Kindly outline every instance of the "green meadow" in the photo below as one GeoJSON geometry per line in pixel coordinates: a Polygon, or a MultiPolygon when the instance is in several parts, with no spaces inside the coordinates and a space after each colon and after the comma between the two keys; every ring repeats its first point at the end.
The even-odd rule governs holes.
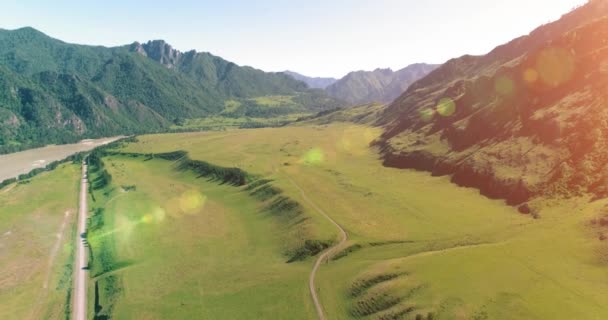
{"type": "Polygon", "coordinates": [[[222,131],[250,127],[277,127],[296,120],[301,117],[308,115],[304,113],[293,113],[291,114],[281,115],[270,118],[256,117],[228,117],[219,115],[217,116],[211,116],[203,118],[189,119],[184,120],[182,124],[178,125],[174,125],[170,128],[173,130],[181,130],[222,131]]]}
{"type": "Polygon", "coordinates": [[[70,294],[72,289],[73,251],[76,237],[77,201],[80,172],[78,165],[61,165],[52,172],[46,172],[19,184],[12,184],[0,190],[0,319],[67,319],[70,311],[70,294]]]}
{"type": "MultiPolygon", "coordinates": [[[[311,222],[310,228],[319,238],[336,239],[337,231],[301,197],[298,187],[346,230],[349,236],[347,247],[335,258],[322,265],[316,284],[328,319],[602,319],[608,316],[603,297],[608,293],[606,258],[608,248],[598,240],[597,231],[589,222],[604,210],[605,201],[590,202],[586,199],[539,199],[534,205],[539,208],[539,219],[519,213],[501,201],[487,199],[473,189],[462,188],[450,183],[449,177],[433,177],[426,173],[382,167],[375,150],[368,145],[380,134],[377,128],[348,124],[331,124],[205,133],[192,133],[142,136],[122,149],[126,152],[151,153],[186,150],[191,158],[229,167],[237,167],[270,180],[286,195],[302,203],[311,222]]],[[[272,294],[277,288],[262,285],[257,294],[272,294]]],[[[302,288],[300,301],[307,301],[307,292],[302,288]]],[[[301,266],[305,269],[309,264],[288,265],[287,269],[301,266]]],[[[299,280],[305,285],[306,270],[299,280]]],[[[309,318],[316,318],[309,310],[309,318]]]]}
{"type": "MultiPolygon", "coordinates": [[[[92,312],[96,318],[138,319],[311,319],[314,315],[308,296],[306,281],[311,263],[287,263],[282,247],[286,226],[264,210],[263,203],[250,195],[246,189],[201,178],[191,172],[176,170],[174,162],[140,157],[112,156],[103,159],[105,169],[113,176],[110,186],[93,190],[92,211],[101,210],[91,219],[88,238],[93,252],[92,273],[89,301],[95,302],[92,312]]],[[[94,172],[91,176],[94,186],[99,174],[94,172]]]]}

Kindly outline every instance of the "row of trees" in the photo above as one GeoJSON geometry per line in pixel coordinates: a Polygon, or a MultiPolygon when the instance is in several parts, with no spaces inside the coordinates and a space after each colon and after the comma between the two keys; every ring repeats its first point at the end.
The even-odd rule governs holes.
{"type": "Polygon", "coordinates": [[[105,168],[102,159],[105,153],[105,148],[101,148],[93,150],[87,159],[89,168],[89,173],[99,173],[98,177],[93,181],[89,185],[89,191],[92,191],[92,189],[101,189],[107,186],[111,183],[112,179],[111,175],[105,168]]]}

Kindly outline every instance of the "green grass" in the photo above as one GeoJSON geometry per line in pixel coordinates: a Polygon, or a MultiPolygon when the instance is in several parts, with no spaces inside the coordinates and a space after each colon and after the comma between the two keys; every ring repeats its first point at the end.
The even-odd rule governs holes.
{"type": "Polygon", "coordinates": [[[69,294],[72,288],[73,250],[76,237],[77,200],[79,176],[79,166],[69,164],[59,166],[56,170],[44,173],[32,179],[26,184],[10,185],[0,190],[0,319],[65,319],[70,310],[69,294]]]}
{"type": "Polygon", "coordinates": [[[249,99],[253,101],[258,105],[270,107],[289,106],[295,106],[296,104],[293,100],[294,96],[263,96],[259,97],[256,97],[251,99],[249,99]]]}
{"type": "Polygon", "coordinates": [[[287,123],[292,122],[305,115],[308,115],[305,113],[293,113],[289,114],[276,116],[270,118],[258,117],[241,117],[211,116],[203,118],[189,119],[185,120],[182,125],[174,125],[170,128],[173,130],[197,130],[197,129],[209,131],[221,131],[231,129],[236,129],[244,127],[269,127],[280,126],[287,123]]]}
{"type": "MultiPolygon", "coordinates": [[[[345,124],[226,131],[219,133],[199,133],[142,136],[137,143],[128,145],[125,150],[139,152],[189,151],[191,157],[226,166],[235,166],[269,179],[288,196],[305,203],[289,179],[297,183],[315,203],[334,218],[350,234],[348,246],[359,244],[362,248],[321,267],[317,285],[328,319],[413,319],[419,314],[425,316],[430,312],[438,319],[602,319],[608,315],[602,299],[608,294],[606,259],[607,248],[597,238],[596,232],[587,226],[604,202],[588,203],[586,199],[549,201],[541,199],[532,205],[540,210],[541,219],[533,219],[498,201],[480,196],[477,190],[457,187],[449,182],[449,177],[432,177],[426,173],[382,167],[375,150],[369,148],[369,144],[380,132],[375,128],[345,124]],[[352,286],[361,281],[398,273],[396,278],[375,283],[360,296],[353,297],[350,293],[352,286]]],[[[317,233],[330,237],[337,232],[312,209],[304,205],[317,233]]]]}
{"type": "MultiPolygon", "coordinates": [[[[99,280],[101,315],[111,315],[115,318],[178,319],[206,318],[211,319],[310,319],[314,314],[308,296],[306,282],[311,261],[287,264],[284,252],[285,234],[288,228],[264,210],[264,203],[249,195],[248,190],[199,178],[190,171],[177,171],[171,162],[164,160],[113,156],[104,158],[105,167],[113,177],[113,187],[94,191],[96,200],[92,208],[103,207],[103,227],[90,232],[89,237],[95,260],[92,270],[92,275],[102,274],[91,281],[99,280]],[[106,268],[100,265],[104,255],[110,262],[106,268]],[[118,186],[131,186],[129,192],[118,186]]],[[[94,301],[94,288],[91,284],[90,301],[94,301]]]]}

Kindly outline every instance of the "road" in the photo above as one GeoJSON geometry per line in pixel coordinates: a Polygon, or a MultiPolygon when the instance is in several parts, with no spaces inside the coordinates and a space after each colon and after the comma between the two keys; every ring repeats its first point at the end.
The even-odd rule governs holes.
{"type": "Polygon", "coordinates": [[[345,244],[348,239],[348,236],[345,230],[334,220],[328,215],[309,198],[306,193],[297,183],[287,176],[287,178],[293,186],[297,188],[306,202],[335,226],[339,230],[340,236],[340,240],[337,244],[326,250],[317,258],[309,277],[309,288],[319,320],[326,320],[326,318],[315,287],[315,278],[318,270],[322,262],[329,259],[337,249],[345,244]]]}
{"type": "Polygon", "coordinates": [[[85,240],[82,236],[86,234],[87,210],[87,195],[88,185],[86,173],[87,167],[83,161],[82,170],[82,177],[80,193],[77,233],[77,237],[76,241],[77,251],[75,258],[75,279],[73,307],[73,320],[86,320],[87,314],[87,283],[86,283],[88,275],[87,264],[87,250],[85,240]]]}

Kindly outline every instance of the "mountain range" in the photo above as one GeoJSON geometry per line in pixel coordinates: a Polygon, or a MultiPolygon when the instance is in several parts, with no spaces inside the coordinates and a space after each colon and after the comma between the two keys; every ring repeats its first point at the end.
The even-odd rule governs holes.
{"type": "Polygon", "coordinates": [[[44,144],[72,142],[84,138],[161,131],[166,130],[179,119],[202,117],[220,113],[225,110],[225,101],[268,96],[291,96],[296,103],[290,105],[290,111],[313,112],[344,106],[343,102],[330,98],[323,91],[309,89],[306,84],[282,73],[269,73],[249,67],[242,67],[211,54],[193,51],[180,52],[161,40],[132,44],[113,48],[70,44],[50,37],[30,27],[14,30],[0,30],[0,152],[8,152],[44,144]]]}
{"type": "Polygon", "coordinates": [[[303,82],[307,84],[311,88],[324,89],[339,80],[334,78],[328,77],[310,77],[291,71],[284,71],[283,73],[288,75],[295,79],[303,82]]]}
{"type": "Polygon", "coordinates": [[[491,197],[507,199],[510,204],[521,204],[536,195],[577,195],[587,192],[600,196],[608,195],[606,187],[608,180],[608,92],[608,1],[593,0],[563,16],[560,20],[542,26],[527,35],[500,46],[484,56],[464,56],[449,61],[412,85],[381,113],[379,124],[385,127],[385,132],[375,143],[381,148],[385,165],[403,168],[415,168],[430,171],[435,175],[451,175],[453,181],[461,185],[479,188],[485,194],[491,197]]]}
{"type": "Polygon", "coordinates": [[[324,89],[330,96],[347,102],[351,105],[361,105],[371,103],[390,103],[407,89],[411,84],[425,76],[439,66],[437,65],[419,63],[410,65],[397,71],[389,69],[377,69],[373,71],[357,71],[349,73],[341,79],[327,78],[317,78],[305,76],[291,71],[285,71],[284,73],[296,79],[304,82],[312,88],[324,89]]]}
{"type": "Polygon", "coordinates": [[[326,88],[326,92],[331,96],[348,102],[353,105],[357,105],[375,102],[386,103],[390,103],[407,89],[411,84],[425,76],[439,66],[436,65],[426,64],[413,64],[397,71],[389,69],[377,69],[373,71],[361,71],[351,72],[341,79],[330,85],[326,88]]]}

